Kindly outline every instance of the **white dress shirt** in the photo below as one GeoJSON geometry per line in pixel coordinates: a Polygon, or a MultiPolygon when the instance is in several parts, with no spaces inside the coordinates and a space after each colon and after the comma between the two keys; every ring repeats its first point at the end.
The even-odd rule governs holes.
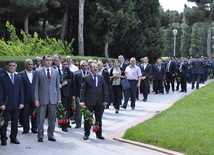
{"type": "Polygon", "coordinates": [[[30,72],[29,73],[26,69],[27,76],[31,84],[32,84],[33,79],[33,75],[32,71],[30,72]]]}

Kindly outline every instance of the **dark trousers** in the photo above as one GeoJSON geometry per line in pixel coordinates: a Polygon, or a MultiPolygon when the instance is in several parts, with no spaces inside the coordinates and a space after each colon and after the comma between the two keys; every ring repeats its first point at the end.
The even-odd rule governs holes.
{"type": "MultiPolygon", "coordinates": [[[[96,133],[97,136],[101,136],[102,134],[102,119],[103,109],[103,105],[87,106],[86,104],[86,106],[89,110],[89,111],[93,113],[94,111],[95,115],[95,121],[99,124],[100,130],[99,129],[96,133]]],[[[87,136],[91,135],[90,134],[91,124],[90,126],[89,121],[85,120],[84,123],[84,128],[86,137],[87,136]]]]}
{"type": "Polygon", "coordinates": [[[136,97],[137,85],[138,81],[136,80],[128,80],[131,87],[132,88],[127,89],[125,95],[125,101],[123,106],[126,107],[127,107],[128,101],[131,96],[131,107],[134,108],[135,106],[136,97]]]}
{"type": "Polygon", "coordinates": [[[11,130],[10,139],[12,140],[16,139],[18,131],[18,123],[19,113],[19,109],[14,109],[12,110],[6,110],[3,112],[4,122],[5,122],[3,126],[1,128],[1,141],[6,141],[7,139],[7,135],[6,137],[8,122],[11,115],[11,130]]]}
{"type": "Polygon", "coordinates": [[[24,115],[24,121],[23,130],[28,132],[30,130],[29,119],[29,115],[31,115],[31,123],[32,127],[31,130],[33,131],[37,131],[37,113],[34,118],[33,116],[32,118],[32,114],[36,107],[35,106],[34,102],[32,101],[28,103],[25,102],[24,109],[23,107],[24,115]]]}
{"type": "Polygon", "coordinates": [[[147,100],[150,86],[149,84],[149,80],[145,79],[146,80],[141,80],[141,91],[143,95],[144,99],[146,99],[147,100]]]}
{"type": "Polygon", "coordinates": [[[122,89],[121,85],[116,85],[118,86],[112,86],[113,96],[113,104],[115,109],[119,110],[120,105],[121,101],[122,89]]]}
{"type": "Polygon", "coordinates": [[[82,115],[80,111],[81,109],[81,107],[78,102],[75,101],[76,108],[75,115],[76,126],[81,126],[82,119],[82,115]]]}
{"type": "Polygon", "coordinates": [[[163,86],[162,87],[163,80],[159,80],[155,79],[154,82],[155,89],[155,93],[156,93],[160,92],[158,93],[164,93],[163,86]]]}
{"type": "Polygon", "coordinates": [[[203,68],[203,74],[202,72],[200,82],[203,83],[204,83],[205,79],[205,72],[203,68]]]}
{"type": "Polygon", "coordinates": [[[188,74],[188,78],[187,82],[190,83],[192,82],[192,78],[193,74],[192,76],[192,71],[189,71],[188,74]]]}
{"type": "Polygon", "coordinates": [[[185,74],[181,74],[181,91],[187,91],[187,87],[186,89],[187,85],[187,75],[185,74]]]}
{"type": "Polygon", "coordinates": [[[192,88],[194,88],[195,82],[196,81],[197,81],[196,88],[197,90],[199,88],[200,78],[201,78],[201,74],[192,74],[192,88]]]}
{"type": "Polygon", "coordinates": [[[168,92],[170,88],[170,83],[172,87],[173,92],[174,90],[174,77],[172,75],[171,76],[169,72],[166,72],[166,81],[167,85],[166,90],[168,92]]]}
{"type": "MultiPolygon", "coordinates": [[[[69,119],[71,108],[70,102],[70,98],[67,97],[62,94],[61,93],[61,97],[63,106],[67,112],[67,119],[69,119]]],[[[69,123],[63,124],[61,125],[62,129],[66,129],[68,124],[70,124],[70,121],[69,123]]]]}
{"type": "Polygon", "coordinates": [[[19,124],[23,126],[24,124],[24,109],[20,109],[19,116],[19,124]]]}

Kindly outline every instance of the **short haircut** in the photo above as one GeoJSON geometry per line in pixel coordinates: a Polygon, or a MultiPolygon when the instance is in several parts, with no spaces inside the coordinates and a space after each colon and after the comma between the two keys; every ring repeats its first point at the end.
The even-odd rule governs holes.
{"type": "Polygon", "coordinates": [[[54,57],[57,56],[59,57],[59,60],[61,60],[61,56],[58,54],[54,54],[54,57]]]}
{"type": "Polygon", "coordinates": [[[82,64],[85,63],[88,65],[88,63],[84,60],[83,59],[80,63],[80,66],[84,65],[82,64]]]}
{"type": "Polygon", "coordinates": [[[44,55],[43,58],[44,61],[46,57],[50,57],[51,59],[51,56],[49,55],[44,55]]]}
{"type": "Polygon", "coordinates": [[[119,55],[118,58],[123,58],[124,60],[124,56],[123,55],[119,55]]]}
{"type": "Polygon", "coordinates": [[[102,61],[98,61],[97,64],[100,63],[101,63],[102,66],[103,64],[103,62],[102,61]]]}
{"type": "Polygon", "coordinates": [[[27,63],[28,62],[32,62],[32,63],[34,62],[30,59],[26,59],[25,62],[26,65],[27,63]]]}
{"type": "Polygon", "coordinates": [[[143,57],[149,60],[149,58],[147,56],[143,57]]]}
{"type": "Polygon", "coordinates": [[[6,62],[6,66],[10,63],[15,63],[16,67],[17,65],[17,63],[15,61],[11,60],[10,60],[6,62]]]}
{"type": "Polygon", "coordinates": [[[91,69],[93,64],[94,64],[98,66],[97,63],[93,63],[90,65],[90,67],[91,69]]]}
{"type": "Polygon", "coordinates": [[[37,59],[41,60],[41,58],[37,56],[37,58],[36,56],[34,60],[38,60],[37,59]]]}
{"type": "Polygon", "coordinates": [[[133,58],[136,62],[136,59],[137,58],[133,57],[129,60],[131,61],[133,58]]]}

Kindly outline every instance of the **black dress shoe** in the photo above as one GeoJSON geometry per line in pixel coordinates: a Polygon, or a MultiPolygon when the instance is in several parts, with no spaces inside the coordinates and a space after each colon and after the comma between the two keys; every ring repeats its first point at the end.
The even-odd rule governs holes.
{"type": "Polygon", "coordinates": [[[39,137],[38,142],[43,142],[43,140],[44,139],[40,138],[39,137]]]}
{"type": "Polygon", "coordinates": [[[146,99],[142,100],[145,102],[148,100],[146,99]]]}
{"type": "Polygon", "coordinates": [[[168,90],[167,93],[168,94],[169,94],[168,90]]]}
{"type": "Polygon", "coordinates": [[[2,146],[6,146],[7,144],[7,142],[6,141],[2,141],[1,144],[2,146]]]}
{"type": "Polygon", "coordinates": [[[156,91],[155,94],[158,94],[156,91]]]}
{"type": "Polygon", "coordinates": [[[194,89],[194,87],[190,88],[193,89],[194,89]]]}
{"type": "Polygon", "coordinates": [[[56,139],[52,137],[47,139],[50,141],[51,141],[55,142],[56,140],[56,139]]]}
{"type": "Polygon", "coordinates": [[[97,136],[97,140],[98,139],[104,140],[105,138],[101,135],[102,136],[97,136]]]}
{"type": "Polygon", "coordinates": [[[33,130],[32,133],[37,134],[38,132],[33,130]]]}
{"type": "Polygon", "coordinates": [[[28,131],[23,131],[22,134],[26,134],[30,132],[28,131]]]}
{"type": "Polygon", "coordinates": [[[107,105],[106,104],[105,109],[109,109],[109,105],[107,105]]]}
{"type": "Polygon", "coordinates": [[[181,92],[185,92],[183,91],[178,91],[181,92]]]}
{"type": "Polygon", "coordinates": [[[88,140],[89,138],[89,136],[85,135],[84,134],[83,140],[88,140]]]}
{"type": "Polygon", "coordinates": [[[67,128],[65,128],[61,130],[64,132],[68,132],[67,128]]]}
{"type": "Polygon", "coordinates": [[[21,144],[20,143],[17,139],[11,139],[11,143],[17,144],[21,144]]]}
{"type": "Polygon", "coordinates": [[[70,122],[67,126],[67,128],[71,128],[70,122]]]}
{"type": "Polygon", "coordinates": [[[75,120],[73,123],[72,121],[72,124],[76,124],[75,120]]]}
{"type": "Polygon", "coordinates": [[[121,108],[126,109],[126,107],[125,106],[121,106],[121,108]]]}
{"type": "Polygon", "coordinates": [[[82,127],[80,125],[76,125],[75,128],[76,129],[82,127]]]}

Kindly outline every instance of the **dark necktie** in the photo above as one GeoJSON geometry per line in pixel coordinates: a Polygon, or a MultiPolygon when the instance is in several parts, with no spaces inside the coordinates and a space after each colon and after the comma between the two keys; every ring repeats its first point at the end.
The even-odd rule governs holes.
{"type": "Polygon", "coordinates": [[[59,65],[58,68],[59,76],[61,76],[61,71],[59,65]]]}
{"type": "Polygon", "coordinates": [[[49,83],[51,79],[50,73],[48,68],[47,71],[47,76],[49,83]]]}
{"type": "Polygon", "coordinates": [[[86,74],[84,70],[83,73],[83,74],[85,78],[85,74],[86,74]]]}
{"type": "Polygon", "coordinates": [[[11,76],[11,81],[14,86],[14,78],[13,74],[9,75],[11,76]]]}
{"type": "Polygon", "coordinates": [[[94,83],[96,87],[96,75],[94,75],[94,83]]]}

